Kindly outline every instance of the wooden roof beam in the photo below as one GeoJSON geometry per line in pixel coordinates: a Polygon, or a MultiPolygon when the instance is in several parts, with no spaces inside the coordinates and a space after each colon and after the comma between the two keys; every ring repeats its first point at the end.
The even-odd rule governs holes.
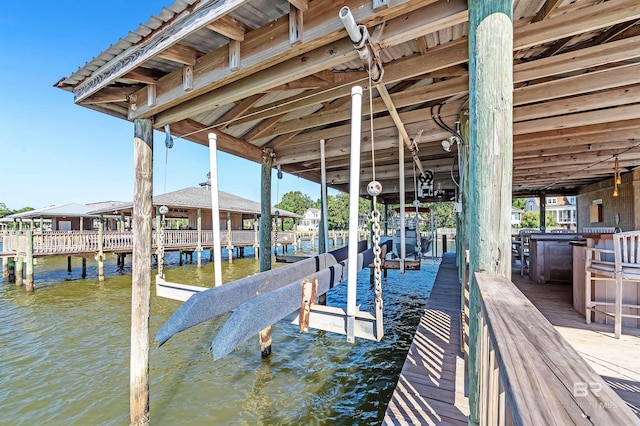
{"type": "Polygon", "coordinates": [[[242,23],[233,18],[229,16],[222,16],[214,21],[207,25],[207,28],[232,40],[240,41],[244,41],[245,37],[245,29],[242,23]]]}
{"type": "Polygon", "coordinates": [[[569,155],[584,151],[597,153],[602,151],[609,150],[613,147],[618,151],[634,147],[638,144],[640,137],[637,132],[621,131],[623,132],[612,132],[612,134],[600,134],[582,138],[572,138],[566,146],[556,142],[552,145],[546,144],[542,146],[531,146],[521,147],[527,149],[516,149],[520,146],[514,144],[514,152],[513,159],[515,160],[562,155],[569,155]]]}
{"type": "Polygon", "coordinates": [[[548,130],[583,126],[595,124],[600,124],[614,122],[620,120],[628,120],[640,117],[640,104],[632,104],[634,105],[623,106],[601,110],[592,111],[528,121],[526,122],[514,123],[513,130],[514,135],[540,132],[548,130]]]}
{"type": "MultiPolygon", "coordinates": [[[[332,140],[337,139],[348,141],[350,136],[350,124],[345,124],[328,128],[301,133],[292,139],[285,149],[299,149],[297,147],[306,143],[315,143],[318,139],[332,140]]],[[[422,142],[432,134],[449,136],[448,132],[446,133],[434,123],[431,117],[429,108],[424,108],[400,113],[401,118],[407,128],[418,130],[423,128],[422,142]]],[[[389,133],[385,135],[397,139],[397,132],[395,129],[395,125],[389,116],[375,118],[374,122],[376,131],[376,142],[380,133],[389,133]]],[[[457,115],[462,102],[454,102],[444,106],[441,112],[441,116],[446,120],[454,119],[457,115]]],[[[368,117],[363,122],[363,128],[370,126],[368,117]]]]}
{"type": "Polygon", "coordinates": [[[221,123],[220,130],[224,130],[230,126],[235,118],[242,115],[252,107],[258,102],[266,95],[263,94],[255,94],[250,96],[239,102],[230,110],[219,119],[218,122],[221,123]]]}
{"type": "Polygon", "coordinates": [[[158,56],[164,59],[179,63],[185,65],[194,66],[198,57],[202,56],[202,53],[196,50],[182,45],[174,44],[158,54],[158,56]]]}
{"type": "Polygon", "coordinates": [[[204,27],[211,22],[250,2],[250,0],[227,0],[222,3],[214,2],[188,15],[183,19],[177,19],[156,32],[142,43],[133,45],[99,69],[92,76],[76,86],[73,91],[76,103],[108,85],[114,80],[135,69],[145,62],[174,44],[187,35],[204,27]]]}
{"type": "MultiPolygon", "coordinates": [[[[346,40],[336,41],[345,36],[340,21],[333,13],[332,0],[317,0],[310,4],[323,12],[310,14],[305,23],[305,42],[292,48],[289,42],[288,22],[277,23],[247,33],[242,46],[243,55],[241,68],[234,72],[228,70],[220,57],[226,56],[226,47],[218,49],[200,58],[194,70],[194,89],[189,93],[183,93],[178,84],[178,79],[172,72],[158,82],[158,101],[154,107],[146,107],[144,91],[137,93],[140,104],[135,111],[130,111],[129,119],[157,115],[162,122],[169,123],[197,114],[212,106],[233,102],[255,92],[263,92],[292,80],[322,71],[355,58],[357,54],[346,40]],[[221,93],[226,95],[223,102],[217,103],[221,93]],[[323,56],[324,62],[314,62],[323,56]],[[236,95],[227,98],[231,93],[236,95]]],[[[393,12],[415,10],[426,4],[425,9],[443,6],[431,0],[396,0],[397,6],[375,13],[371,7],[371,0],[350,0],[345,2],[353,6],[357,21],[366,23],[380,19],[393,12]]],[[[385,30],[384,37],[389,37],[397,44],[408,40],[402,37],[402,26],[394,26],[400,34],[385,30]]],[[[446,22],[441,22],[441,27],[431,19],[429,28],[445,28],[446,22]]],[[[463,0],[453,0],[448,4],[452,8],[459,3],[467,3],[463,0]]],[[[387,21],[405,20],[407,13],[387,21]]]]}
{"type": "Polygon", "coordinates": [[[541,21],[547,18],[564,0],[546,0],[545,2],[534,17],[531,22],[533,23],[541,21]]]}
{"type": "Polygon", "coordinates": [[[514,50],[519,50],[590,31],[608,27],[632,19],[640,19],[640,3],[635,0],[613,0],[574,11],[520,27],[514,30],[514,50]]]}
{"type": "MultiPolygon", "coordinates": [[[[430,85],[408,90],[391,96],[381,85],[377,87],[381,97],[373,100],[372,105],[374,114],[392,109],[394,111],[399,108],[447,98],[468,92],[468,76],[462,76],[430,85]]],[[[350,116],[350,110],[347,106],[335,110],[331,110],[303,118],[281,122],[275,125],[271,129],[272,134],[281,134],[304,130],[316,127],[349,120],[350,116]]],[[[401,122],[399,117],[393,117],[394,113],[390,113],[397,127],[401,122]]]]}
{"type": "Polygon", "coordinates": [[[541,54],[540,53],[539,58],[544,58],[549,57],[554,55],[567,45],[567,44],[573,37],[574,36],[570,36],[556,41],[548,48],[541,54]]]}
{"type": "Polygon", "coordinates": [[[514,149],[519,146],[524,147],[529,146],[533,147],[538,146],[544,147],[548,143],[558,143],[558,141],[569,143],[572,138],[580,138],[586,140],[591,136],[604,138],[604,134],[608,133],[612,134],[619,131],[624,131],[629,132],[640,131],[640,119],[633,119],[631,120],[623,120],[610,123],[551,130],[534,134],[526,134],[514,136],[514,149]]]}
{"type": "Polygon", "coordinates": [[[302,12],[306,12],[308,9],[308,0],[289,0],[289,3],[297,9],[301,11],[302,12]]]}
{"type": "Polygon", "coordinates": [[[151,84],[156,84],[159,78],[160,78],[164,75],[152,69],[141,67],[139,67],[120,77],[123,79],[142,83],[151,84]]]}
{"type": "MultiPolygon", "coordinates": [[[[640,36],[630,38],[609,43],[605,46],[597,46],[586,48],[576,52],[566,53],[552,57],[514,65],[514,83],[528,81],[604,64],[613,61],[622,61],[634,58],[640,57],[640,36]]],[[[422,56],[412,57],[395,62],[385,67],[384,81],[388,83],[405,80],[424,73],[434,72],[451,67],[455,67],[467,61],[467,47],[465,39],[431,49],[428,56],[422,56]]],[[[241,123],[283,114],[315,104],[319,104],[337,98],[349,95],[350,85],[362,79],[364,74],[354,73],[355,75],[331,87],[320,89],[315,92],[307,92],[289,99],[272,103],[249,111],[246,118],[240,118],[235,124],[241,123]]],[[[518,29],[515,30],[517,40],[518,29]]]]}
{"type": "Polygon", "coordinates": [[[592,41],[591,45],[597,45],[605,43],[614,38],[636,24],[640,23],[640,20],[636,19],[618,24],[613,26],[603,33],[597,37],[592,41]]]}
{"type": "Polygon", "coordinates": [[[631,104],[640,102],[640,86],[636,86],[624,87],[586,95],[576,96],[555,100],[514,108],[513,115],[514,122],[519,122],[581,112],[631,104]]]}
{"type": "Polygon", "coordinates": [[[83,101],[83,105],[90,105],[107,103],[120,102],[128,102],[129,98],[131,94],[138,90],[138,86],[130,86],[128,87],[110,87],[103,90],[95,94],[88,98],[83,101]]]}
{"type": "MultiPolygon", "coordinates": [[[[208,127],[191,119],[175,122],[171,124],[171,132],[178,137],[184,138],[208,147],[209,146],[208,133],[216,133],[217,137],[217,149],[223,152],[237,156],[259,163],[262,161],[262,149],[251,144],[241,139],[229,135],[225,133],[208,127]],[[190,135],[185,137],[181,135],[190,135]]],[[[155,125],[155,129],[162,129],[162,126],[155,125]]]]}

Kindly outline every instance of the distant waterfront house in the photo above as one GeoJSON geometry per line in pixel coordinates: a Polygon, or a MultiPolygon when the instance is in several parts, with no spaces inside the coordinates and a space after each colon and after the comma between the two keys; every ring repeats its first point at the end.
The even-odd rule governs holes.
{"type": "Polygon", "coordinates": [[[314,208],[308,208],[303,215],[301,222],[298,226],[298,230],[309,231],[317,231],[319,226],[320,221],[321,213],[320,209],[314,208]]]}
{"type": "MultiPolygon", "coordinates": [[[[158,209],[162,206],[168,207],[168,213],[164,216],[168,219],[185,219],[187,229],[198,229],[198,210],[200,213],[202,230],[211,230],[213,223],[211,207],[211,192],[208,186],[204,185],[200,187],[191,187],[159,195],[153,197],[154,218],[158,209]]],[[[225,192],[219,190],[219,203],[220,225],[221,230],[240,230],[253,229],[256,221],[261,215],[261,207],[260,203],[225,192]]],[[[133,203],[129,202],[121,205],[114,209],[110,207],[105,207],[92,211],[93,214],[105,213],[114,214],[123,214],[130,217],[132,212],[133,203]]],[[[280,217],[301,218],[300,215],[282,209],[278,209],[280,217]]],[[[272,218],[275,214],[276,208],[271,207],[272,218]]]]}
{"type": "MultiPolygon", "coordinates": [[[[548,196],[546,199],[546,214],[555,218],[556,222],[566,228],[572,229],[576,229],[577,225],[577,215],[576,196],[548,196]]],[[[529,198],[526,200],[525,211],[540,211],[539,198],[529,198]]]]}

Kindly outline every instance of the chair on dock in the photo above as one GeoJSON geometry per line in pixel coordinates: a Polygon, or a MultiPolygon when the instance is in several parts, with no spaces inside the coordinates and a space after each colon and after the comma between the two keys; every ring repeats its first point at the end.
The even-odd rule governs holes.
{"type": "Polygon", "coordinates": [[[524,270],[527,269],[528,271],[529,249],[529,242],[531,234],[540,232],[539,229],[528,228],[524,228],[519,230],[518,235],[516,239],[512,241],[513,252],[515,260],[519,260],[520,264],[520,275],[523,276],[524,274],[524,270]]]}
{"type": "Polygon", "coordinates": [[[640,315],[622,314],[623,308],[640,309],[640,305],[623,303],[624,283],[640,283],[640,231],[630,231],[614,234],[613,236],[614,250],[598,248],[587,248],[586,255],[585,276],[585,305],[586,323],[590,325],[592,312],[597,312],[614,318],[614,333],[616,338],[620,338],[623,317],[640,319],[640,315]],[[607,294],[607,280],[615,280],[615,296],[613,302],[609,301],[611,297],[598,300],[598,294],[607,294]],[[615,307],[613,312],[606,309],[611,306],[615,307]],[[597,291],[600,287],[602,291],[597,291]]]}

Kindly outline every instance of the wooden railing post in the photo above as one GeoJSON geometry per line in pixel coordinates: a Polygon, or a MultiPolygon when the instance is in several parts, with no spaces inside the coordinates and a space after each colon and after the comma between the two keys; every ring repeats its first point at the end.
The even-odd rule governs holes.
{"type": "Polygon", "coordinates": [[[152,212],[153,144],[153,128],[150,119],[135,119],[134,124],[134,192],[133,215],[132,294],[131,333],[130,388],[130,425],[145,426],[150,424],[149,403],[149,324],[150,304],[152,237],[151,223],[152,212]]]}
{"type": "Polygon", "coordinates": [[[480,407],[479,382],[481,375],[480,345],[482,330],[479,326],[479,291],[473,272],[480,271],[510,279],[511,264],[510,231],[512,179],[513,75],[513,43],[512,0],[469,0],[469,66],[470,96],[469,105],[470,139],[469,171],[470,205],[474,212],[470,225],[470,264],[472,280],[470,290],[469,414],[469,425],[477,425],[480,421],[480,407]]]}

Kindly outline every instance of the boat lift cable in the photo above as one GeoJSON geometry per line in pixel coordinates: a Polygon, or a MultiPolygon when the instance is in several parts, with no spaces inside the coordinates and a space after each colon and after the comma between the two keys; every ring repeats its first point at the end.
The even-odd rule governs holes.
{"type": "Polygon", "coordinates": [[[168,155],[169,151],[173,146],[174,141],[170,131],[170,125],[165,125],[165,157],[164,180],[164,193],[166,194],[167,171],[168,167],[168,155]]]}

